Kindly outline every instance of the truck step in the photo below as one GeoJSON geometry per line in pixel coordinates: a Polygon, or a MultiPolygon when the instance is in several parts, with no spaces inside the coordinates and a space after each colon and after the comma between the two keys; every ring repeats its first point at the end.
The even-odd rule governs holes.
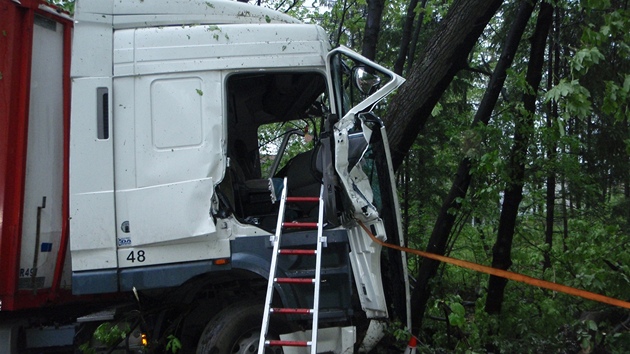
{"type": "Polygon", "coordinates": [[[311,345],[311,341],[293,341],[273,340],[269,340],[265,342],[266,345],[271,346],[283,346],[302,347],[306,347],[311,345]]]}
{"type": "Polygon", "coordinates": [[[273,280],[277,283],[286,284],[310,284],[315,283],[315,279],[313,278],[276,278],[273,280]]]}
{"type": "Polygon", "coordinates": [[[288,255],[316,255],[317,251],[316,250],[304,249],[280,249],[277,254],[288,255]]]}
{"type": "Polygon", "coordinates": [[[285,314],[297,314],[304,315],[311,314],[315,311],[313,309],[305,308],[272,308],[271,307],[270,312],[274,313],[285,314]]]}
{"type": "Polygon", "coordinates": [[[314,229],[318,228],[318,223],[316,222],[285,222],[282,224],[284,228],[309,228],[314,229]]]}
{"type": "Polygon", "coordinates": [[[315,203],[319,202],[319,197],[287,197],[286,200],[288,202],[310,202],[315,203]]]}

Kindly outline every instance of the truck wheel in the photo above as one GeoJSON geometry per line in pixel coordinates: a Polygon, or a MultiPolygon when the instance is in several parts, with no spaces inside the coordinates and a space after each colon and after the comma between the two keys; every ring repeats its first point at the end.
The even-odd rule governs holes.
{"type": "MultiPolygon", "coordinates": [[[[245,302],[233,304],[219,312],[206,326],[200,338],[197,348],[197,354],[233,354],[257,353],[264,306],[260,303],[245,302]]],[[[278,338],[278,334],[290,332],[289,327],[284,320],[272,319],[270,326],[270,336],[274,338],[278,338]]],[[[283,353],[281,346],[272,348],[266,348],[265,353],[283,353]]]]}

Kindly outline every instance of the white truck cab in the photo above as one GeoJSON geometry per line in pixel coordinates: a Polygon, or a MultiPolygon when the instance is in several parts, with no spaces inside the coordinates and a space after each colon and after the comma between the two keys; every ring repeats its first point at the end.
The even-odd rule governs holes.
{"type": "MultiPolygon", "coordinates": [[[[384,324],[390,319],[409,320],[409,300],[405,256],[399,252],[383,251],[358,224],[366,224],[377,238],[398,244],[402,242],[398,204],[384,126],[371,109],[404,81],[401,77],[344,47],[331,50],[325,32],[316,25],[304,24],[284,14],[248,4],[219,0],[77,0],[72,48],[72,91],[69,158],[69,221],[72,293],[78,295],[136,292],[138,301],[143,301],[144,320],[152,323],[154,346],[165,345],[158,339],[170,334],[180,337],[187,351],[197,346],[231,353],[229,348],[258,346],[242,327],[217,331],[228,323],[252,322],[248,308],[261,299],[270,269],[271,250],[270,241],[278,216],[277,194],[285,177],[289,195],[315,196],[324,185],[327,246],[323,253],[319,352],[369,351],[383,335],[384,324]]],[[[309,306],[312,301],[298,286],[276,286],[277,301],[289,306],[309,306]]],[[[291,339],[303,336],[308,318],[288,316],[274,334],[291,339]]],[[[278,264],[281,274],[289,277],[312,272],[313,265],[291,257],[278,264]]],[[[316,217],[313,209],[301,202],[288,206],[287,221],[308,221],[316,217]]],[[[290,241],[295,247],[315,242],[313,231],[294,230],[290,241]]]]}

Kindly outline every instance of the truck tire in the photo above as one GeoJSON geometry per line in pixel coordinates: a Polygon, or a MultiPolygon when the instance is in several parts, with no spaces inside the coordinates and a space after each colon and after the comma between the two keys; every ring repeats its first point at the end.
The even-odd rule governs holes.
{"type": "MultiPolygon", "coordinates": [[[[258,302],[241,302],[229,306],[218,313],[206,326],[200,337],[197,348],[197,354],[230,354],[237,353],[241,354],[257,352],[264,308],[263,304],[258,302]]],[[[289,332],[289,327],[284,320],[273,318],[270,327],[270,337],[274,338],[278,338],[278,334],[289,332]]],[[[265,353],[283,353],[281,346],[272,348],[266,348],[265,353]]]]}

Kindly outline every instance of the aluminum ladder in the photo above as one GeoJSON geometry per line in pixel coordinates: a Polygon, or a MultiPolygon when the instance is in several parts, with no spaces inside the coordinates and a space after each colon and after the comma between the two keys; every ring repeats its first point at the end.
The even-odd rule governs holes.
{"type": "Polygon", "coordinates": [[[310,347],[310,354],[317,354],[317,341],[321,276],[321,259],[322,249],[326,244],[326,239],[323,235],[323,224],[324,210],[323,195],[324,189],[322,184],[319,197],[287,197],[287,179],[285,178],[283,184],[275,235],[271,236],[270,240],[273,245],[273,249],[263,317],[259,342],[258,354],[264,354],[265,347],[270,346],[310,347]],[[271,340],[267,338],[270,322],[270,318],[273,314],[312,315],[311,341],[297,341],[271,340]],[[273,299],[274,285],[283,283],[301,286],[313,285],[313,308],[273,308],[271,304],[273,299]],[[297,255],[307,257],[316,257],[314,278],[280,278],[276,277],[278,257],[283,255],[297,255]],[[282,230],[291,228],[310,229],[317,229],[316,249],[280,249],[282,230]],[[319,203],[318,216],[318,222],[284,222],[284,215],[287,202],[312,203],[319,203]]]}

